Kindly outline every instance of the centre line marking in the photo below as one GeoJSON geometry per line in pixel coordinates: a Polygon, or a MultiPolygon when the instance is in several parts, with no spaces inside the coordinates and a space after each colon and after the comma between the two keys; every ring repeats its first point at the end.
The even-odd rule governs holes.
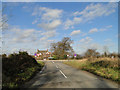
{"type": "Polygon", "coordinates": [[[60,70],[59,70],[64,77],[67,78],[67,76],[60,70]]]}
{"type": "Polygon", "coordinates": [[[57,68],[58,68],[57,64],[56,67],[57,68]]]}
{"type": "Polygon", "coordinates": [[[52,63],[54,63],[53,60],[52,63]]]}

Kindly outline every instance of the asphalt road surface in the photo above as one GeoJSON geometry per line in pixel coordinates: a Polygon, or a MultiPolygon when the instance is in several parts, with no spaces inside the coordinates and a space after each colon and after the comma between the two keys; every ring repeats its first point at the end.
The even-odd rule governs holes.
{"type": "Polygon", "coordinates": [[[40,71],[33,79],[26,83],[23,87],[26,88],[118,88],[118,85],[117,84],[113,82],[102,78],[92,74],[85,71],[79,70],[67,65],[63,64],[62,61],[45,61],[45,65],[46,64],[44,68],[43,67],[43,71],[40,71]]]}

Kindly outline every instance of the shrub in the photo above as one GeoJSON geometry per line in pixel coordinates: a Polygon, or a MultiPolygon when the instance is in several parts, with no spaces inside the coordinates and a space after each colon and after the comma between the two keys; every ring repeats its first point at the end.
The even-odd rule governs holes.
{"type": "Polygon", "coordinates": [[[2,54],[2,57],[6,57],[7,55],[6,54],[2,54]]]}
{"type": "Polygon", "coordinates": [[[2,57],[2,67],[3,71],[2,69],[3,77],[3,87],[13,87],[14,85],[17,86],[17,84],[21,84],[22,83],[30,77],[38,68],[40,66],[37,62],[32,56],[28,55],[28,53],[26,52],[19,52],[18,54],[16,53],[11,54],[7,57],[2,57]],[[26,76],[26,77],[24,76],[25,74],[26,76]],[[26,75],[28,74],[29,76],[26,75]],[[23,78],[25,79],[22,79],[23,78]]]}
{"type": "Polygon", "coordinates": [[[64,55],[64,59],[67,59],[67,55],[64,55]]]}
{"type": "Polygon", "coordinates": [[[59,59],[59,57],[55,55],[53,55],[53,60],[55,60],[59,59]]]}

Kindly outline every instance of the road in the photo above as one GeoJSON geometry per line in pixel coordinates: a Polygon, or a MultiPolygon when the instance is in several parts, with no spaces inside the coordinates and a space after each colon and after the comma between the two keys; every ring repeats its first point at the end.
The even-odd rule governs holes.
{"type": "Polygon", "coordinates": [[[113,82],[102,78],[92,74],[85,71],[80,70],[73,68],[70,66],[63,64],[62,61],[45,61],[45,65],[46,64],[44,68],[43,68],[44,70],[40,72],[31,80],[24,85],[24,88],[118,88],[118,85],[117,84],[113,82]]]}

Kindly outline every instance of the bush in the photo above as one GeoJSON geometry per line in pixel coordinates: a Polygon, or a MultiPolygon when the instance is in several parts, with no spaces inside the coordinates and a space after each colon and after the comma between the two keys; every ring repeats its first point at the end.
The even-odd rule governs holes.
{"type": "Polygon", "coordinates": [[[55,55],[53,55],[53,60],[55,60],[59,59],[59,57],[55,55]]]}
{"type": "Polygon", "coordinates": [[[67,55],[64,55],[64,59],[67,59],[67,55]]]}
{"type": "Polygon", "coordinates": [[[77,54],[76,59],[82,59],[82,56],[81,56],[77,54]]]}
{"type": "Polygon", "coordinates": [[[2,57],[6,57],[7,55],[6,54],[2,54],[2,57]]]}
{"type": "Polygon", "coordinates": [[[25,83],[23,82],[25,81],[30,78],[30,77],[40,66],[37,62],[32,56],[28,55],[28,53],[26,52],[19,52],[18,54],[16,53],[11,54],[7,57],[2,57],[2,65],[3,73],[2,71],[3,75],[3,87],[9,87],[18,86],[17,84],[25,83]]]}

